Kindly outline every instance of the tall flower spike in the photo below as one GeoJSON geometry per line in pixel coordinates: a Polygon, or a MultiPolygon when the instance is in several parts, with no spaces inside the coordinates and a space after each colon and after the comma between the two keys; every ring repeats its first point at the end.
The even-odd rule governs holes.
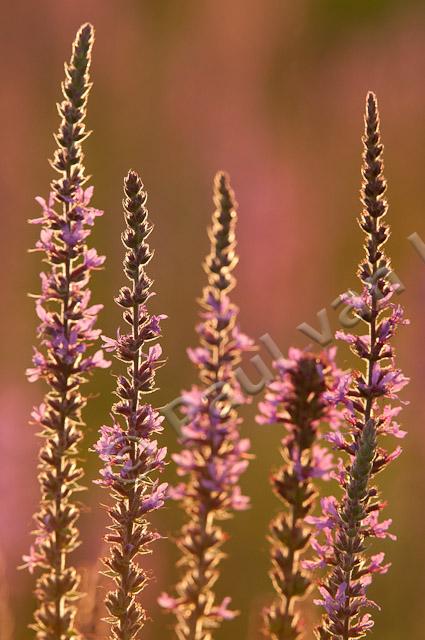
{"type": "Polygon", "coordinates": [[[325,535],[325,544],[316,544],[318,554],[317,567],[328,567],[328,573],[320,588],[321,598],[316,601],[325,611],[316,636],[322,640],[350,640],[364,637],[373,625],[372,616],[362,611],[376,605],[367,598],[366,592],[374,573],[385,573],[390,565],[384,563],[384,554],[369,555],[370,539],[389,537],[395,539],[388,531],[391,520],[379,521],[379,515],[385,505],[379,497],[378,490],[374,483],[374,477],[402,452],[399,447],[390,452],[382,447],[380,441],[386,436],[404,437],[405,432],[401,431],[395,419],[402,406],[391,404],[408,381],[395,366],[393,348],[390,343],[398,324],[404,324],[402,307],[390,301],[395,289],[388,283],[387,276],[391,268],[390,261],[383,251],[383,246],[389,235],[389,228],[382,220],[388,210],[385,198],[386,184],[383,174],[382,147],[380,140],[378,109],[375,94],[368,93],[366,107],[361,199],[364,207],[359,222],[366,235],[365,248],[366,256],[360,265],[358,274],[363,286],[362,295],[346,294],[344,299],[369,329],[366,335],[355,335],[338,332],[337,336],[349,344],[354,354],[364,362],[364,371],[354,371],[344,379],[334,395],[334,403],[343,402],[346,430],[329,434],[329,438],[345,457],[335,477],[344,490],[341,500],[331,497],[322,500],[323,516],[307,518],[325,535]]]}
{"type": "Polygon", "coordinates": [[[224,555],[221,548],[227,537],[217,522],[230,516],[232,511],[245,509],[249,506],[247,498],[241,494],[238,481],[248,464],[249,440],[240,438],[238,426],[240,422],[234,404],[244,402],[233,369],[240,360],[242,351],[252,348],[252,342],[240,332],[236,322],[239,309],[229,300],[229,293],[235,285],[233,270],[237,263],[235,248],[236,203],[226,175],[218,172],[214,185],[214,202],[216,207],[209,233],[212,248],[203,265],[209,279],[200,301],[203,310],[197,331],[200,337],[201,347],[188,350],[189,356],[198,369],[203,386],[193,387],[191,391],[183,393],[187,420],[181,435],[182,452],[173,456],[179,476],[188,475],[188,480],[173,491],[173,497],[179,501],[188,518],[177,543],[182,554],[181,564],[184,568],[184,576],[177,586],[177,599],[163,593],[159,603],[177,616],[176,633],[181,640],[210,640],[213,631],[223,620],[233,618],[236,613],[228,609],[230,598],[225,598],[220,605],[215,602],[214,585],[219,576],[218,565],[224,555]]]}
{"type": "Polygon", "coordinates": [[[101,305],[90,305],[89,281],[92,271],[101,267],[105,259],[92,248],[88,250],[86,242],[95,219],[101,212],[89,206],[93,188],[82,189],[85,180],[81,143],[87,135],[84,123],[87,98],[90,87],[88,75],[94,34],[92,25],[81,26],[74,43],[71,60],[65,67],[66,79],[62,86],[64,99],[58,107],[62,120],[56,139],[59,147],[52,163],[60,177],[52,183],[52,191],[48,200],[36,198],[43,210],[42,217],[31,221],[42,226],[35,249],[44,253],[48,271],[41,274],[41,293],[36,300],[36,310],[41,322],[38,331],[42,350],[35,350],[33,359],[34,367],[28,370],[29,381],[44,379],[50,388],[43,401],[32,413],[33,421],[41,430],[43,441],[39,458],[39,481],[41,489],[40,511],[36,514],[36,541],[25,561],[31,571],[37,566],[43,572],[36,585],[37,606],[34,626],[39,640],[67,640],[79,637],[74,628],[75,606],[79,581],[74,568],[68,564],[68,556],[79,544],[77,522],[80,511],[73,494],[79,490],[83,473],[80,464],[79,444],[82,437],[81,411],[86,402],[79,388],[93,368],[108,366],[100,350],[89,356],[86,349],[97,341],[100,332],[94,328],[101,305]]]}
{"type": "Polygon", "coordinates": [[[301,566],[300,561],[309,547],[311,527],[305,525],[305,519],[314,509],[317,495],[314,484],[316,479],[328,479],[333,466],[333,456],[329,451],[318,444],[320,423],[335,429],[339,426],[340,414],[327,397],[338,388],[341,374],[335,364],[335,348],[317,354],[290,348],[288,359],[281,359],[274,363],[276,374],[274,379],[269,385],[264,401],[259,404],[259,414],[256,421],[260,424],[271,424],[280,423],[284,425],[286,434],[282,441],[283,466],[272,474],[271,481],[274,492],[285,507],[270,523],[270,536],[272,567],[270,575],[277,596],[273,604],[264,611],[264,636],[273,640],[295,640],[302,635],[303,625],[296,603],[309,592],[312,583],[307,568],[301,566]]]}
{"type": "Polygon", "coordinates": [[[124,182],[125,199],[123,203],[126,226],[122,239],[125,248],[124,271],[131,285],[122,287],[115,302],[123,309],[123,319],[130,327],[129,333],[123,335],[118,331],[116,340],[104,338],[106,350],[115,352],[116,359],[127,364],[127,373],[118,377],[116,394],[120,400],[113,406],[114,425],[101,427],[101,435],[95,448],[105,465],[101,472],[102,478],[96,482],[110,490],[115,503],[108,510],[112,523],[105,539],[110,545],[110,554],[104,561],[108,574],[115,581],[115,590],[107,594],[106,605],[110,614],[111,637],[117,640],[132,640],[140,637],[145,618],[145,611],[137,601],[137,597],[149,580],[147,573],[137,562],[137,556],[150,552],[150,544],[161,536],[150,528],[146,516],[163,505],[167,488],[165,483],[159,484],[157,477],[163,469],[167,449],[159,447],[155,436],[162,431],[162,419],[150,404],[141,403],[142,396],[155,391],[155,371],[162,365],[160,344],[146,347],[160,336],[160,322],[165,316],[150,315],[146,304],[153,295],[151,291],[152,282],[144,271],[152,256],[147,240],[152,229],[148,222],[147,197],[138,174],[130,170],[124,182]]]}

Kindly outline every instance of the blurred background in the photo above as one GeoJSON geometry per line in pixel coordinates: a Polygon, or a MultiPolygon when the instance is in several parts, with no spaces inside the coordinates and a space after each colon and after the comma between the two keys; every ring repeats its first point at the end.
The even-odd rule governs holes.
{"type": "MultiPolygon", "coordinates": [[[[338,315],[330,304],[340,292],[357,285],[354,273],[362,252],[358,226],[361,140],[365,93],[375,89],[380,105],[393,234],[387,247],[406,290],[400,296],[413,323],[397,337],[399,362],[412,381],[404,395],[410,399],[402,420],[409,433],[403,457],[380,480],[398,542],[384,545],[393,564],[389,577],[377,577],[371,593],[384,609],[376,614],[374,637],[391,640],[423,638],[423,595],[425,588],[425,409],[423,392],[425,369],[425,265],[406,238],[415,231],[425,240],[424,168],[425,158],[425,5],[418,0],[208,0],[107,2],[103,0],[30,0],[3,4],[0,41],[1,221],[0,461],[1,638],[6,638],[6,627],[13,624],[13,640],[26,639],[33,608],[32,577],[15,569],[29,545],[32,517],[39,496],[36,478],[37,438],[27,419],[33,404],[40,401],[44,388],[26,383],[24,372],[30,361],[36,323],[33,304],[25,292],[38,292],[39,255],[25,253],[34,244],[37,230],[25,222],[38,211],[33,196],[47,195],[52,172],[46,159],[52,156],[58,120],[55,104],[73,37],[81,22],[92,21],[96,31],[88,125],[94,132],[86,144],[86,164],[95,184],[95,205],[106,212],[94,229],[93,244],[108,257],[106,269],[93,277],[94,299],[106,305],[99,324],[107,335],[114,334],[120,316],[111,299],[122,282],[120,233],[122,226],[121,198],[122,178],[130,166],[140,172],[148,190],[156,256],[150,270],[156,281],[156,309],[169,315],[162,344],[169,361],[159,374],[161,389],[153,401],[160,407],[195,382],[195,373],[186,356],[185,347],[195,345],[196,299],[205,281],[200,264],[208,248],[206,229],[212,211],[211,184],[215,171],[222,168],[229,171],[240,207],[238,234],[240,261],[235,299],[241,308],[241,327],[256,340],[267,331],[285,352],[289,345],[304,346],[310,341],[295,328],[304,321],[318,328],[316,313],[326,307],[332,330],[338,328],[338,315]]],[[[243,613],[216,633],[216,640],[259,638],[259,612],[271,595],[266,527],[277,506],[268,484],[269,470],[279,462],[280,427],[258,427],[254,422],[256,400],[244,413],[243,433],[251,438],[256,456],[242,482],[254,506],[227,524],[231,536],[218,592],[231,595],[233,605],[243,613]]],[[[146,627],[145,639],[172,637],[171,618],[161,614],[155,597],[176,582],[176,550],[172,538],[182,522],[176,506],[170,503],[155,523],[170,539],[157,545],[155,557],[147,561],[157,577],[143,596],[152,620],[146,627]]],[[[83,543],[75,557],[89,592],[94,590],[105,524],[104,493],[91,485],[99,470],[95,454],[86,453],[88,491],[81,523],[83,543]]],[[[88,391],[96,394],[86,412],[86,449],[94,443],[98,427],[108,419],[113,381],[110,371],[101,371],[88,391]]],[[[171,453],[177,449],[176,433],[169,427],[164,436],[171,453]]],[[[340,366],[350,366],[348,350],[340,347],[340,366]]],[[[254,378],[257,374],[249,361],[244,368],[254,378]]],[[[268,364],[271,358],[263,348],[260,353],[268,364]]],[[[166,474],[174,480],[172,464],[166,474]]]]}

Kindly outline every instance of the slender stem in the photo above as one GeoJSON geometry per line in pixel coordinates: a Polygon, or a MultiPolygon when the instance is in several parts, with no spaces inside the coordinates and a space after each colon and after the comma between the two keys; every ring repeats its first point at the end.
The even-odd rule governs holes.
{"type": "MultiPolygon", "coordinates": [[[[134,429],[134,423],[138,407],[139,397],[137,386],[137,374],[139,367],[139,350],[135,351],[132,363],[132,376],[133,394],[131,404],[131,412],[128,423],[130,454],[131,462],[134,468],[137,462],[136,441],[136,435],[134,429]]],[[[129,543],[133,535],[134,525],[134,517],[129,517],[126,522],[122,548],[122,555],[125,562],[125,569],[120,576],[121,588],[125,595],[127,605],[125,610],[127,611],[131,600],[131,596],[129,590],[128,580],[131,563],[131,556],[129,550],[129,543]]],[[[129,495],[127,497],[128,508],[128,513],[135,514],[137,499],[136,485],[137,479],[133,477],[130,481],[129,495]]],[[[139,303],[134,303],[132,309],[132,333],[135,343],[139,338],[139,303]]],[[[120,640],[131,640],[132,634],[126,632],[126,611],[120,618],[120,640]]],[[[133,295],[136,290],[137,283],[139,279],[139,268],[137,274],[132,277],[133,295]]]]}
{"type": "MultiPolygon", "coordinates": [[[[64,447],[64,434],[67,418],[63,408],[66,404],[68,393],[69,374],[66,374],[61,395],[61,415],[58,433],[58,438],[59,444],[58,451],[59,455],[56,464],[56,468],[57,478],[60,480],[62,476],[64,447]]],[[[69,339],[69,332],[68,313],[70,293],[70,277],[72,262],[69,252],[67,252],[66,260],[63,266],[65,286],[65,292],[63,297],[61,317],[65,338],[69,339]]],[[[66,553],[61,544],[60,536],[60,532],[55,530],[55,545],[56,557],[54,570],[57,578],[56,584],[58,584],[61,576],[66,567],[66,553]]],[[[59,640],[63,637],[59,630],[61,629],[62,611],[62,606],[65,595],[56,594],[55,601],[55,608],[56,624],[59,640]]],[[[55,514],[57,519],[59,519],[62,511],[62,485],[56,495],[55,504],[55,514]]],[[[70,230],[70,226],[68,218],[69,208],[69,204],[67,201],[63,206],[64,217],[68,231],[70,230]]],[[[71,167],[67,166],[64,178],[67,183],[70,178],[70,168],[71,167]]]]}
{"type": "MultiPolygon", "coordinates": [[[[378,295],[377,290],[376,275],[378,271],[376,257],[377,245],[376,241],[377,227],[377,219],[371,216],[370,220],[371,228],[370,233],[371,245],[368,251],[368,256],[372,267],[371,272],[371,283],[370,287],[371,295],[371,312],[369,324],[370,349],[367,361],[367,376],[368,386],[371,387],[374,367],[377,361],[376,354],[376,332],[377,310],[378,295]]],[[[344,628],[344,633],[343,640],[350,640],[350,630],[352,617],[350,613],[351,592],[351,588],[353,565],[355,558],[351,552],[347,563],[350,568],[345,572],[346,592],[344,628]]],[[[365,402],[363,428],[367,425],[370,419],[373,418],[373,396],[369,394],[365,402]]]]}
{"type": "Polygon", "coordinates": [[[101,436],[95,448],[106,465],[99,483],[113,492],[114,505],[108,510],[112,521],[106,539],[110,545],[110,554],[103,560],[116,586],[106,596],[105,603],[110,615],[111,637],[117,640],[132,640],[141,635],[147,615],[137,597],[149,580],[148,572],[136,561],[137,555],[149,553],[149,545],[159,537],[156,532],[150,529],[147,514],[163,505],[167,484],[159,484],[152,474],[163,470],[166,450],[159,447],[154,435],[162,431],[160,415],[150,404],[142,402],[142,395],[154,390],[156,369],[161,366],[159,344],[145,350],[147,343],[159,337],[161,316],[149,315],[146,303],[150,296],[151,281],[144,270],[153,255],[146,240],[151,232],[146,205],[147,196],[140,178],[135,171],[129,171],[124,181],[124,216],[126,226],[121,238],[125,248],[124,272],[131,285],[122,287],[115,301],[123,310],[123,319],[132,329],[111,342],[117,359],[127,364],[125,373],[118,377],[116,394],[120,400],[113,405],[114,422],[112,427],[105,425],[101,427],[101,436]]]}
{"type": "MultiPolygon", "coordinates": [[[[209,547],[208,538],[209,531],[214,525],[214,509],[209,508],[201,503],[198,506],[198,512],[197,517],[200,534],[200,544],[201,548],[197,560],[197,588],[194,595],[195,605],[189,617],[187,624],[188,631],[187,636],[187,640],[201,640],[204,636],[204,631],[202,622],[203,610],[200,604],[200,599],[208,583],[208,580],[205,572],[207,568],[206,553],[209,547]]],[[[212,385],[221,385],[220,375],[223,358],[223,340],[224,336],[223,331],[220,331],[218,341],[214,347],[215,355],[213,361],[217,364],[212,373],[212,385]]],[[[208,469],[208,464],[216,459],[219,447],[222,441],[215,437],[208,438],[210,444],[208,456],[206,458],[206,466],[208,469]]],[[[219,386],[218,391],[212,395],[212,401],[217,400],[217,398],[222,397],[223,389],[219,386]]],[[[212,437],[214,434],[215,426],[210,422],[210,430],[212,437]]],[[[223,297],[220,291],[220,299],[223,297]]]]}
{"type": "Polygon", "coordinates": [[[214,181],[214,199],[215,209],[208,233],[211,242],[210,251],[203,264],[209,281],[202,294],[202,320],[197,329],[200,339],[200,347],[188,353],[198,370],[201,383],[193,393],[193,409],[190,416],[192,427],[200,432],[200,438],[193,438],[184,428],[181,439],[184,455],[194,462],[182,472],[190,475],[187,484],[182,486],[183,493],[182,504],[187,516],[178,544],[183,556],[184,573],[177,586],[178,599],[164,598],[161,604],[176,615],[176,634],[181,640],[210,640],[212,628],[217,628],[222,620],[236,615],[227,609],[229,598],[225,598],[219,607],[215,601],[216,596],[213,586],[219,576],[220,549],[226,539],[216,520],[248,505],[248,500],[240,494],[237,481],[247,464],[247,442],[240,439],[237,416],[231,397],[235,387],[234,368],[240,361],[242,351],[250,348],[250,341],[240,333],[236,323],[238,308],[230,302],[229,294],[236,283],[233,270],[237,263],[235,232],[236,218],[236,206],[227,176],[220,171],[214,181]]]}
{"type": "MultiPolygon", "coordinates": [[[[291,547],[288,552],[288,562],[289,572],[293,580],[294,575],[295,561],[295,553],[293,548],[291,547]]],[[[296,516],[297,508],[294,504],[291,511],[291,519],[292,523],[291,530],[291,537],[293,538],[295,533],[297,529],[297,514],[296,516]]],[[[292,612],[294,597],[291,593],[286,599],[285,606],[285,616],[287,616],[292,612]]]]}

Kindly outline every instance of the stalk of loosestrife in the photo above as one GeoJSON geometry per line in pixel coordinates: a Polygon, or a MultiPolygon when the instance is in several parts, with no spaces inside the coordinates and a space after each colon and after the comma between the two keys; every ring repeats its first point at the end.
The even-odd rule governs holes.
{"type": "Polygon", "coordinates": [[[33,627],[39,640],[68,640],[80,637],[74,626],[79,579],[73,566],[69,564],[69,554],[80,544],[77,523],[80,510],[74,494],[81,489],[82,472],[79,451],[83,425],[81,411],[87,401],[80,393],[80,386],[95,367],[108,367],[101,350],[89,356],[87,348],[97,341],[100,332],[94,328],[101,305],[90,305],[89,281],[92,271],[100,268],[105,260],[85,244],[96,217],[103,213],[89,206],[94,188],[82,189],[86,179],[83,161],[82,144],[88,134],[84,123],[88,93],[91,87],[88,76],[94,33],[91,24],[81,26],[74,43],[71,60],[65,67],[66,77],[62,87],[64,99],[58,107],[62,122],[55,138],[58,146],[51,164],[60,176],[52,184],[52,191],[47,201],[37,198],[43,212],[41,217],[30,222],[41,225],[41,234],[34,250],[43,252],[47,270],[41,274],[41,294],[36,297],[36,312],[41,321],[38,330],[40,349],[34,349],[33,366],[28,372],[29,381],[43,379],[49,388],[42,403],[32,411],[32,420],[39,427],[42,444],[39,457],[40,508],[36,515],[35,543],[24,560],[30,571],[41,569],[35,592],[38,603],[33,627]]]}
{"type": "Polygon", "coordinates": [[[315,561],[304,564],[311,568],[326,568],[326,575],[320,586],[321,598],[316,601],[324,610],[322,621],[315,634],[322,640],[350,640],[364,637],[374,625],[371,613],[365,611],[378,606],[367,597],[367,590],[375,573],[387,573],[389,565],[385,563],[383,552],[371,553],[371,542],[377,538],[394,537],[389,531],[391,520],[380,520],[380,514],[385,505],[375,484],[375,476],[401,454],[400,446],[390,452],[382,446],[383,440],[390,436],[401,438],[405,435],[395,420],[402,407],[398,403],[398,393],[408,381],[395,365],[394,350],[390,343],[398,326],[405,323],[401,306],[391,301],[395,288],[388,283],[387,275],[391,272],[390,259],[385,255],[383,246],[389,237],[389,229],[383,220],[389,207],[385,198],[386,184],[384,177],[377,102],[374,93],[368,93],[366,106],[361,198],[364,207],[358,223],[365,234],[365,257],[357,271],[363,287],[361,294],[348,293],[342,297],[367,328],[366,335],[356,335],[338,332],[337,337],[348,343],[351,349],[364,365],[363,370],[355,370],[342,378],[339,388],[332,396],[335,403],[342,403],[345,415],[345,429],[331,433],[327,437],[343,455],[335,476],[344,493],[340,499],[331,496],[322,500],[323,513],[320,517],[309,516],[308,521],[317,527],[318,536],[315,543],[318,556],[315,561]]]}
{"type": "Polygon", "coordinates": [[[227,175],[221,172],[216,175],[214,183],[214,197],[215,209],[209,233],[211,248],[204,265],[208,280],[200,301],[202,309],[201,322],[197,328],[201,346],[188,350],[189,357],[198,369],[201,384],[182,394],[187,420],[181,435],[182,451],[173,456],[179,476],[188,476],[187,482],[179,484],[172,492],[172,497],[179,501],[187,517],[178,541],[184,575],[176,587],[177,597],[162,594],[160,604],[176,616],[175,633],[180,640],[211,640],[213,631],[223,620],[232,619],[237,613],[229,609],[230,598],[226,596],[220,604],[216,603],[215,584],[219,576],[219,564],[224,556],[222,548],[226,535],[218,523],[236,511],[249,508],[248,498],[242,495],[238,482],[248,463],[249,440],[240,437],[239,428],[240,421],[235,405],[244,401],[233,370],[240,361],[242,352],[253,347],[251,340],[241,333],[237,324],[238,309],[231,301],[228,295],[237,283],[232,272],[238,261],[235,249],[236,205],[227,175]]]}
{"type": "Polygon", "coordinates": [[[141,401],[144,395],[155,391],[155,371],[162,365],[160,344],[148,345],[160,336],[160,323],[165,315],[149,315],[147,304],[153,295],[152,282],[145,270],[153,255],[146,240],[151,232],[146,205],[147,196],[140,178],[134,171],[130,171],[124,181],[125,198],[123,203],[126,226],[121,239],[125,247],[124,273],[132,285],[122,287],[115,301],[123,310],[123,319],[131,329],[123,335],[118,329],[116,339],[104,338],[106,350],[114,352],[115,358],[127,365],[126,373],[118,376],[116,393],[119,401],[113,406],[114,422],[111,426],[101,426],[100,437],[94,448],[104,463],[98,483],[112,492],[113,504],[108,510],[111,521],[105,540],[110,546],[109,556],[104,559],[106,574],[115,581],[115,589],[109,592],[106,599],[112,638],[116,640],[132,640],[140,637],[146,616],[145,611],[138,601],[138,595],[150,580],[148,574],[138,563],[138,556],[149,553],[151,544],[161,536],[150,528],[146,515],[163,506],[168,485],[158,482],[158,474],[164,469],[166,449],[159,446],[156,437],[162,430],[162,419],[152,405],[141,401]]]}
{"type": "Polygon", "coordinates": [[[283,424],[286,433],[281,448],[283,464],[271,477],[272,489],[284,507],[270,523],[270,537],[272,568],[270,575],[276,594],[274,602],[264,610],[264,636],[273,640],[295,640],[303,634],[304,625],[299,608],[299,600],[305,597],[312,587],[312,581],[308,571],[301,566],[301,560],[310,547],[311,527],[305,524],[305,520],[314,508],[317,500],[316,479],[328,479],[333,466],[333,454],[318,443],[321,437],[320,425],[336,429],[340,422],[340,413],[329,400],[328,395],[338,387],[341,375],[335,364],[335,347],[318,354],[291,348],[287,359],[282,358],[274,363],[275,377],[268,387],[264,402],[259,403],[259,414],[256,421],[260,424],[283,424]]]}

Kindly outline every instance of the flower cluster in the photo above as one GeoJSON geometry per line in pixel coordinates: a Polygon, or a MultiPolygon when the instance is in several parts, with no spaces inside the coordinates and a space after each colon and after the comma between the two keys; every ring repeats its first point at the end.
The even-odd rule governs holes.
{"type": "Polygon", "coordinates": [[[122,287],[115,301],[123,310],[123,318],[130,327],[129,333],[123,335],[118,331],[116,339],[104,338],[105,348],[127,365],[127,375],[119,375],[116,393],[119,400],[113,407],[114,425],[101,427],[99,440],[94,448],[104,464],[98,483],[110,490],[115,504],[108,510],[112,521],[105,539],[110,545],[110,554],[104,561],[110,575],[114,580],[117,589],[108,593],[106,600],[113,638],[120,640],[138,639],[145,620],[145,611],[136,599],[148,581],[148,574],[137,563],[137,555],[149,553],[150,544],[159,538],[159,534],[150,529],[146,516],[163,505],[168,485],[159,483],[156,476],[162,471],[165,463],[166,449],[159,446],[155,436],[162,431],[162,419],[152,405],[141,403],[141,397],[155,390],[155,371],[161,364],[161,346],[147,346],[160,336],[160,322],[165,316],[150,315],[146,304],[154,294],[151,290],[152,282],[146,274],[145,268],[152,256],[147,240],[151,230],[147,217],[146,194],[139,176],[131,170],[124,181],[124,209],[126,225],[122,238],[125,248],[124,271],[132,286],[122,287]]]}
{"type": "Polygon", "coordinates": [[[295,606],[297,601],[308,593],[312,584],[307,570],[302,567],[300,561],[310,542],[311,528],[305,525],[305,519],[313,510],[317,496],[314,484],[316,479],[328,479],[333,466],[333,457],[329,450],[319,445],[319,428],[322,423],[334,430],[339,427],[340,413],[329,400],[329,396],[339,387],[341,375],[335,364],[335,347],[317,355],[311,352],[290,349],[288,358],[275,361],[276,377],[269,385],[264,402],[259,403],[258,424],[283,424],[286,431],[281,450],[284,465],[272,474],[271,481],[274,492],[285,507],[270,523],[270,535],[272,566],[270,576],[277,595],[275,602],[264,611],[265,636],[274,640],[294,640],[301,636],[303,625],[295,606]]]}
{"type": "MultiPolygon", "coordinates": [[[[208,279],[200,300],[199,345],[187,352],[198,373],[198,383],[175,400],[184,408],[178,450],[173,456],[179,483],[171,489],[159,480],[166,463],[167,449],[159,444],[163,418],[143,397],[155,391],[157,371],[163,364],[160,340],[163,315],[150,314],[153,283],[146,271],[153,254],[148,243],[151,231],[143,182],[133,170],[124,178],[124,273],[127,280],[115,299],[127,330],[111,338],[103,336],[104,347],[120,364],[110,422],[102,427],[93,449],[102,465],[96,482],[110,497],[103,576],[111,582],[105,601],[110,640],[140,640],[147,615],[139,596],[151,579],[140,557],[149,553],[160,536],[150,522],[169,497],[179,502],[185,520],[177,539],[182,571],[173,595],[161,594],[159,604],[174,615],[176,637],[180,640],[211,640],[224,621],[236,617],[230,597],[218,598],[217,590],[227,533],[221,523],[251,505],[240,484],[251,457],[249,439],[241,437],[239,407],[248,401],[238,380],[244,381],[239,368],[243,353],[253,349],[253,341],[238,329],[239,310],[229,297],[235,286],[237,205],[227,175],[219,171],[214,180],[214,210],[209,230],[210,250],[203,265],[208,279]]],[[[312,589],[314,572],[318,571],[319,596],[313,601],[322,608],[322,618],[315,632],[317,640],[361,640],[374,626],[371,609],[379,606],[368,597],[374,575],[386,573],[390,565],[376,543],[377,539],[394,539],[375,477],[401,454],[401,446],[383,446],[391,437],[402,439],[406,434],[397,423],[402,404],[398,394],[409,381],[396,366],[393,339],[400,325],[407,324],[401,306],[394,301],[390,261],[383,250],[391,232],[384,220],[388,210],[376,96],[369,92],[366,103],[360,226],[365,235],[365,256],[358,269],[362,292],[347,292],[340,298],[364,329],[357,334],[338,331],[336,337],[347,344],[361,365],[342,373],[335,364],[335,347],[315,354],[308,350],[290,349],[287,359],[279,355],[263,402],[259,404],[258,424],[283,424],[282,464],[271,476],[271,486],[281,505],[270,525],[271,580],[275,591],[273,600],[263,613],[263,634],[271,640],[301,640],[304,630],[300,602],[312,589]],[[335,481],[338,498],[325,492],[319,508],[317,488],[325,480],[335,481]]],[[[101,333],[96,324],[102,305],[92,303],[90,287],[93,272],[102,268],[105,260],[88,242],[94,224],[102,212],[92,206],[93,187],[87,185],[82,144],[89,135],[85,124],[94,29],[87,23],[78,30],[62,87],[63,101],[57,106],[61,120],[52,165],[56,173],[47,199],[35,198],[43,211],[29,223],[42,227],[33,250],[42,254],[45,267],[35,305],[39,323],[32,365],[27,371],[29,382],[43,381],[48,386],[43,400],[30,414],[42,440],[39,457],[40,508],[35,515],[34,541],[23,565],[37,575],[35,591],[37,605],[32,626],[37,640],[80,640],[84,633],[94,633],[99,618],[96,598],[92,598],[88,616],[76,620],[81,583],[70,556],[80,543],[78,524],[81,509],[75,494],[82,489],[81,443],[84,429],[83,410],[87,402],[81,388],[94,370],[110,366],[97,344],[101,333]]]]}
{"type": "Polygon", "coordinates": [[[178,545],[182,553],[182,564],[186,572],[178,585],[176,599],[163,593],[159,603],[177,616],[176,634],[182,639],[210,640],[212,629],[223,620],[233,618],[235,613],[228,608],[230,598],[225,598],[221,604],[216,604],[213,587],[219,576],[218,565],[223,555],[221,548],[226,536],[217,523],[230,515],[232,511],[246,509],[249,505],[248,497],[242,496],[238,481],[248,464],[249,441],[240,437],[238,416],[234,406],[244,400],[233,372],[240,360],[242,352],[252,347],[252,341],[241,333],[236,323],[239,309],[230,301],[228,294],[235,285],[233,270],[237,263],[235,248],[236,207],[227,176],[223,173],[217,173],[214,186],[214,202],[216,206],[210,231],[211,250],[204,264],[209,283],[204,289],[202,299],[202,321],[197,328],[200,339],[200,347],[188,351],[190,358],[198,369],[202,386],[193,387],[191,391],[183,393],[187,422],[182,428],[182,451],[173,456],[179,476],[188,476],[187,482],[179,484],[173,491],[173,498],[180,500],[187,517],[178,545]]]}
{"type": "Polygon", "coordinates": [[[405,434],[396,422],[401,406],[393,403],[408,380],[395,366],[393,346],[389,343],[399,325],[405,323],[401,307],[391,301],[394,290],[385,279],[391,268],[389,260],[383,251],[383,246],[389,235],[389,229],[382,219],[388,210],[385,198],[386,184],[383,174],[382,147],[380,140],[378,108],[375,96],[369,92],[367,99],[365,122],[362,202],[364,206],[359,223],[366,236],[365,248],[366,257],[360,265],[358,274],[363,286],[362,295],[348,294],[343,298],[368,328],[367,334],[359,336],[338,332],[337,337],[347,342],[354,354],[365,362],[365,372],[356,371],[342,378],[339,387],[333,395],[333,403],[343,403],[346,429],[329,434],[329,438],[336,448],[345,454],[346,462],[340,461],[335,477],[343,490],[341,501],[331,496],[322,500],[323,514],[319,517],[309,516],[309,522],[316,525],[318,532],[324,532],[324,541],[314,541],[318,557],[310,566],[327,567],[329,572],[320,587],[321,597],[317,602],[325,611],[321,624],[317,630],[317,638],[344,640],[362,638],[373,626],[371,615],[362,611],[376,605],[367,598],[367,588],[374,574],[386,572],[389,565],[384,563],[384,553],[370,555],[368,541],[372,538],[393,537],[388,530],[392,520],[379,520],[384,505],[373,482],[374,477],[401,453],[400,447],[388,452],[379,441],[388,436],[402,438],[405,434]]]}
{"type": "Polygon", "coordinates": [[[42,216],[30,222],[41,225],[41,233],[35,249],[43,253],[49,269],[41,275],[41,293],[36,299],[36,310],[41,322],[38,331],[41,347],[34,350],[33,367],[28,370],[29,381],[46,380],[49,390],[40,406],[33,409],[32,419],[40,429],[43,442],[39,458],[39,481],[41,489],[41,504],[36,519],[35,544],[24,559],[31,572],[37,567],[43,570],[37,582],[36,591],[39,607],[35,614],[34,628],[40,640],[77,637],[74,625],[78,580],[74,567],[68,565],[68,555],[79,545],[77,523],[79,508],[74,498],[83,474],[79,461],[79,444],[82,437],[81,424],[81,411],[86,401],[78,389],[93,368],[109,366],[100,349],[93,354],[86,350],[97,341],[100,331],[94,328],[101,305],[91,305],[89,283],[91,273],[102,266],[104,259],[86,244],[93,222],[103,213],[90,206],[93,188],[82,189],[85,181],[81,144],[87,135],[84,123],[87,97],[90,86],[88,76],[93,38],[93,27],[85,24],[76,35],[70,64],[66,66],[66,79],[63,85],[64,100],[59,106],[62,121],[56,139],[59,146],[52,164],[61,177],[52,183],[52,192],[47,202],[41,198],[37,199],[42,208],[42,216]]]}

